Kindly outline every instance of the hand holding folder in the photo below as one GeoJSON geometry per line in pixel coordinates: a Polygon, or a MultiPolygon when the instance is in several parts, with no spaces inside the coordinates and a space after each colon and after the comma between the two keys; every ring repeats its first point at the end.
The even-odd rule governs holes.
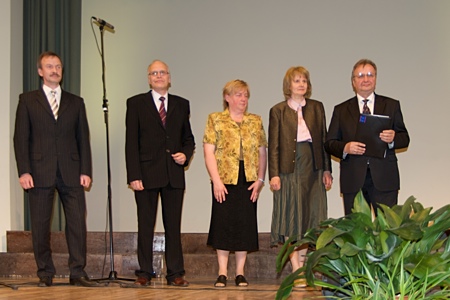
{"type": "Polygon", "coordinates": [[[384,158],[387,147],[387,144],[381,140],[379,136],[382,131],[392,128],[392,121],[389,116],[381,115],[361,114],[358,122],[355,140],[362,143],[366,144],[366,149],[364,155],[374,157],[380,158],[384,158]]]}

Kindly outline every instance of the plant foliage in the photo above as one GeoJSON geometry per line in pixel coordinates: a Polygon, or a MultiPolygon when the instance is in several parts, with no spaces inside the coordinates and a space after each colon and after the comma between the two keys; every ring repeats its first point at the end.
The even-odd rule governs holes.
{"type": "Polygon", "coordinates": [[[352,213],[337,219],[331,218],[321,222],[320,227],[309,229],[304,238],[292,244],[293,239],[287,240],[277,257],[277,273],[281,271],[289,256],[296,247],[307,244],[315,250],[309,252],[305,266],[285,278],[279,288],[276,299],[287,299],[291,293],[294,280],[300,277],[306,277],[309,286],[317,286],[331,294],[327,299],[343,298],[348,299],[405,299],[413,300],[420,299],[450,299],[450,242],[446,233],[450,226],[450,205],[445,206],[432,213],[432,208],[425,208],[412,196],[402,205],[396,205],[392,208],[382,205],[374,219],[369,206],[360,192],[356,197],[352,213]]]}

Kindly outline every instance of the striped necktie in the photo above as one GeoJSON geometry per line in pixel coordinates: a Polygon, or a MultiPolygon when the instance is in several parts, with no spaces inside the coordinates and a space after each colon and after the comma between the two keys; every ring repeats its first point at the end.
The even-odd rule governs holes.
{"type": "Polygon", "coordinates": [[[159,108],[159,114],[164,127],[165,127],[166,123],[166,112],[164,104],[165,97],[160,97],[159,99],[161,102],[161,104],[159,108]]]}
{"type": "Polygon", "coordinates": [[[53,90],[51,92],[51,97],[50,101],[51,109],[53,113],[55,120],[57,120],[58,116],[58,110],[59,108],[56,97],[56,92],[57,91],[53,90]]]}

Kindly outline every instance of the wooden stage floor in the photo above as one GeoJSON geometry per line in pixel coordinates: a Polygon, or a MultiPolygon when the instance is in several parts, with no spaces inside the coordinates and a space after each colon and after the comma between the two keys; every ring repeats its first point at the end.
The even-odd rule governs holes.
{"type": "MultiPolygon", "coordinates": [[[[151,286],[144,288],[122,288],[120,283],[111,283],[105,287],[93,288],[75,287],[68,284],[68,278],[60,278],[54,279],[54,286],[41,288],[37,286],[38,279],[35,277],[27,277],[25,278],[0,278],[0,283],[13,285],[16,289],[4,286],[0,286],[0,300],[38,299],[53,300],[73,300],[78,299],[113,300],[133,299],[158,300],[176,300],[180,299],[199,300],[242,300],[255,299],[259,300],[268,299],[274,299],[281,279],[256,279],[248,278],[249,286],[244,288],[235,286],[233,281],[229,280],[227,288],[214,288],[213,285],[215,278],[187,278],[190,282],[190,286],[186,288],[167,286],[165,279],[160,278],[152,280],[151,286]]],[[[295,289],[291,295],[290,299],[294,300],[299,299],[311,299],[321,295],[320,292],[311,288],[295,289]]]]}

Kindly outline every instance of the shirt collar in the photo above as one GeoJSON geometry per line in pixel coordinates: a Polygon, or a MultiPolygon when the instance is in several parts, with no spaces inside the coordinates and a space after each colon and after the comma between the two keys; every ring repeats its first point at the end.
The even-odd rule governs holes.
{"type": "Polygon", "coordinates": [[[374,103],[375,97],[375,95],[373,91],[367,98],[365,98],[363,97],[358,94],[357,93],[357,98],[359,103],[363,103],[362,101],[366,99],[370,100],[367,102],[370,103],[374,103]]]}
{"type": "Polygon", "coordinates": [[[48,95],[52,92],[51,91],[55,90],[57,95],[61,96],[61,87],[59,84],[58,87],[55,89],[53,89],[49,87],[44,84],[43,83],[43,88],[45,95],[49,96],[48,95]]]}
{"type": "Polygon", "coordinates": [[[300,104],[292,99],[293,98],[291,98],[287,100],[288,106],[293,109],[293,110],[298,111],[298,110],[300,107],[304,107],[306,104],[306,98],[305,100],[304,98],[300,104]]]}
{"type": "Polygon", "coordinates": [[[156,101],[157,98],[159,101],[160,97],[164,97],[167,101],[168,97],[168,92],[167,92],[163,95],[160,94],[153,90],[151,92],[153,97],[156,101]]]}

